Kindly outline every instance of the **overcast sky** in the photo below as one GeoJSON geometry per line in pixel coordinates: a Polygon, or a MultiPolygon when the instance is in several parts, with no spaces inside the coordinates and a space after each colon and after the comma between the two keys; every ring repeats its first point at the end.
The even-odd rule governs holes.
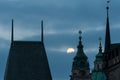
{"type": "MultiPolygon", "coordinates": [[[[98,53],[98,46],[99,42],[98,39],[100,35],[102,38],[102,45],[104,46],[105,29],[106,21],[106,8],[105,10],[106,4],[106,0],[0,0],[0,80],[3,80],[6,63],[9,50],[10,46],[11,24],[11,20],[13,17],[14,21],[15,32],[14,34],[15,40],[39,41],[41,40],[41,38],[40,23],[42,19],[44,22],[44,41],[47,54],[51,71],[53,79],[54,80],[69,80],[70,78],[69,76],[71,73],[73,59],[76,53],[75,51],[74,54],[66,54],[67,48],[71,47],[77,50],[78,40],[79,42],[79,36],[78,31],[82,29],[82,35],[83,39],[82,39],[84,47],[85,52],[88,57],[90,64],[90,68],[93,69],[93,63],[95,55],[98,53]]],[[[120,1],[118,0],[112,0],[110,4],[110,23],[111,33],[112,43],[116,43],[120,42],[120,36],[119,38],[120,30],[120,14],[120,9],[119,11],[120,5],[120,1]]]]}

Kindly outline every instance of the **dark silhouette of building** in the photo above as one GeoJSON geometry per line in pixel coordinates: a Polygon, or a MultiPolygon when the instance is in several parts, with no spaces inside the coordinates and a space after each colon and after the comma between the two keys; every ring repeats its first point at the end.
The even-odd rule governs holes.
{"type": "Polygon", "coordinates": [[[72,66],[72,75],[70,77],[71,79],[69,80],[90,80],[90,71],[88,59],[85,53],[84,52],[82,43],[81,38],[82,40],[82,35],[81,37],[82,32],[80,30],[79,34],[80,34],[79,40],[79,44],[77,48],[78,48],[76,56],[75,55],[74,60],[72,66]]]}
{"type": "Polygon", "coordinates": [[[12,32],[11,41],[11,45],[8,58],[5,72],[4,80],[52,80],[52,78],[49,66],[47,57],[44,44],[43,35],[43,21],[41,21],[41,30],[42,28],[41,33],[42,33],[41,37],[41,41],[14,41],[13,24],[13,19],[12,21],[12,32]]]}
{"type": "Polygon", "coordinates": [[[81,40],[82,37],[80,35],[80,42],[79,40],[78,50],[76,56],[75,55],[72,67],[72,71],[71,80],[90,80],[90,78],[91,76],[91,80],[107,80],[105,79],[110,80],[120,80],[120,43],[111,43],[110,27],[109,20],[109,1],[107,1],[107,8],[106,6],[107,12],[106,27],[105,42],[104,52],[102,54],[102,50],[101,43],[100,44],[99,52],[96,56],[96,59],[94,63],[94,69],[91,75],[90,75],[89,70],[89,64],[87,60],[87,56],[85,54],[83,50],[83,46],[81,40]]]}
{"type": "Polygon", "coordinates": [[[91,76],[91,80],[107,80],[106,74],[104,73],[103,68],[103,55],[101,41],[101,37],[100,40],[99,50],[98,55],[97,53],[96,58],[94,62],[94,70],[92,72],[91,76]]]}
{"type": "Polygon", "coordinates": [[[109,18],[109,6],[107,6],[107,16],[106,29],[105,44],[105,48],[103,57],[104,61],[104,65],[102,66],[104,66],[104,70],[107,76],[108,80],[120,80],[120,43],[113,43],[115,44],[111,43],[110,33],[109,18]]]}

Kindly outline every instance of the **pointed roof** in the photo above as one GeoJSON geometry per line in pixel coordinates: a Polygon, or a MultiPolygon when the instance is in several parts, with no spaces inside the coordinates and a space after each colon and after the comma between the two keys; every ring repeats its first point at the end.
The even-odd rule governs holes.
{"type": "MultiPolygon", "coordinates": [[[[104,49],[106,53],[110,48],[111,40],[110,36],[110,32],[109,19],[109,6],[110,5],[107,5],[106,9],[107,9],[107,16],[106,25],[106,29],[105,42],[105,49],[104,49]]],[[[108,4],[109,4],[109,2],[108,0],[107,3],[108,4]]]]}
{"type": "Polygon", "coordinates": [[[79,31],[79,36],[80,34],[79,39],[79,45],[76,47],[78,48],[77,52],[76,57],[87,57],[84,52],[82,42],[82,31],[79,31]]]}
{"type": "Polygon", "coordinates": [[[94,70],[92,72],[91,76],[91,80],[107,80],[107,78],[105,74],[102,69],[102,66],[101,65],[103,64],[102,56],[103,56],[101,42],[101,38],[99,38],[100,42],[99,47],[99,51],[97,55],[96,56],[95,62],[94,65],[95,63],[94,70]],[[95,70],[95,68],[99,69],[97,70],[95,70]],[[100,67],[98,68],[97,68],[98,66],[100,67]],[[97,65],[96,66],[96,64],[97,64],[97,65]],[[101,63],[102,63],[102,64],[101,64],[101,63]],[[99,64],[100,64],[100,65],[99,65],[99,64]]]}
{"type": "Polygon", "coordinates": [[[103,62],[102,56],[103,57],[102,49],[101,40],[103,39],[99,38],[100,42],[99,47],[99,51],[97,55],[96,54],[96,58],[95,62],[103,62]]]}
{"type": "Polygon", "coordinates": [[[79,37],[79,45],[76,47],[78,48],[76,56],[74,57],[73,68],[73,69],[77,67],[78,68],[85,68],[89,69],[89,63],[87,59],[88,59],[85,53],[84,52],[82,42],[82,35],[81,37],[82,32],[80,30],[79,32],[80,36],[79,37]]]}
{"type": "Polygon", "coordinates": [[[14,41],[13,38],[13,19],[12,22],[12,28],[11,39],[12,43],[10,49],[8,59],[7,61],[5,73],[4,80],[52,80],[52,78],[50,70],[48,61],[44,45],[43,40],[43,24],[41,24],[42,30],[41,28],[42,32],[41,31],[42,35],[42,40],[40,41],[14,41]]]}
{"type": "Polygon", "coordinates": [[[6,67],[5,75],[5,79],[3,80],[52,80],[51,74],[49,66],[47,57],[45,49],[43,43],[39,41],[14,41],[10,48],[8,59],[6,67]]]}

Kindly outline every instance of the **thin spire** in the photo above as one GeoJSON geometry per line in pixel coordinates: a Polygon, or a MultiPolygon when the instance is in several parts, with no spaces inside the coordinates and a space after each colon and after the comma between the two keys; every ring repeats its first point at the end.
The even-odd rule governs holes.
{"type": "Polygon", "coordinates": [[[79,45],[76,47],[78,48],[76,56],[74,58],[76,64],[79,64],[78,67],[82,68],[85,67],[83,68],[88,68],[89,70],[89,64],[87,60],[88,58],[84,52],[83,46],[82,43],[82,31],[79,31],[79,45]],[[82,63],[80,62],[84,62],[86,65],[85,65],[82,63]],[[76,61],[77,61],[77,62],[76,63],[76,61]]]}
{"type": "Polygon", "coordinates": [[[43,37],[43,19],[41,22],[41,42],[43,43],[44,42],[43,37]]]}
{"type": "Polygon", "coordinates": [[[82,42],[82,31],[79,31],[79,45],[77,47],[78,49],[76,57],[77,56],[85,55],[84,54],[82,42]]]}
{"type": "Polygon", "coordinates": [[[82,36],[82,31],[80,29],[79,33],[80,37],[79,38],[81,42],[82,36]]]}
{"type": "Polygon", "coordinates": [[[106,6],[107,12],[107,17],[109,17],[109,6],[110,0],[107,0],[107,8],[106,6]]]}
{"type": "Polygon", "coordinates": [[[100,40],[99,47],[99,52],[103,53],[102,52],[102,47],[101,43],[102,39],[103,38],[99,37],[99,42],[100,40]]]}
{"type": "Polygon", "coordinates": [[[79,34],[79,47],[82,48],[83,48],[82,41],[82,31],[80,29],[79,34]]]}
{"type": "Polygon", "coordinates": [[[12,27],[11,38],[11,42],[15,41],[14,40],[14,20],[12,18],[12,27]]]}
{"type": "Polygon", "coordinates": [[[109,19],[109,6],[110,0],[108,0],[107,3],[107,8],[106,6],[107,13],[107,17],[106,26],[106,30],[105,43],[105,52],[107,52],[110,48],[111,40],[110,36],[110,32],[109,19]]]}

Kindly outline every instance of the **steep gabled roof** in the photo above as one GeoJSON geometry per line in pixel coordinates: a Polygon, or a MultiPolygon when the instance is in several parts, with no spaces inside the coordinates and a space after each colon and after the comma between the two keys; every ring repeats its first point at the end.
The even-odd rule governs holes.
{"type": "Polygon", "coordinates": [[[33,41],[14,41],[11,46],[8,58],[8,60],[6,68],[5,76],[5,80],[52,80],[51,73],[50,71],[48,62],[45,49],[44,46],[45,45],[41,42],[33,41]]]}
{"type": "Polygon", "coordinates": [[[5,72],[4,80],[52,80],[51,74],[46,53],[44,45],[43,36],[43,21],[41,21],[41,41],[14,41],[14,34],[13,21],[12,19],[12,24],[11,41],[11,45],[8,58],[5,72]]]}

